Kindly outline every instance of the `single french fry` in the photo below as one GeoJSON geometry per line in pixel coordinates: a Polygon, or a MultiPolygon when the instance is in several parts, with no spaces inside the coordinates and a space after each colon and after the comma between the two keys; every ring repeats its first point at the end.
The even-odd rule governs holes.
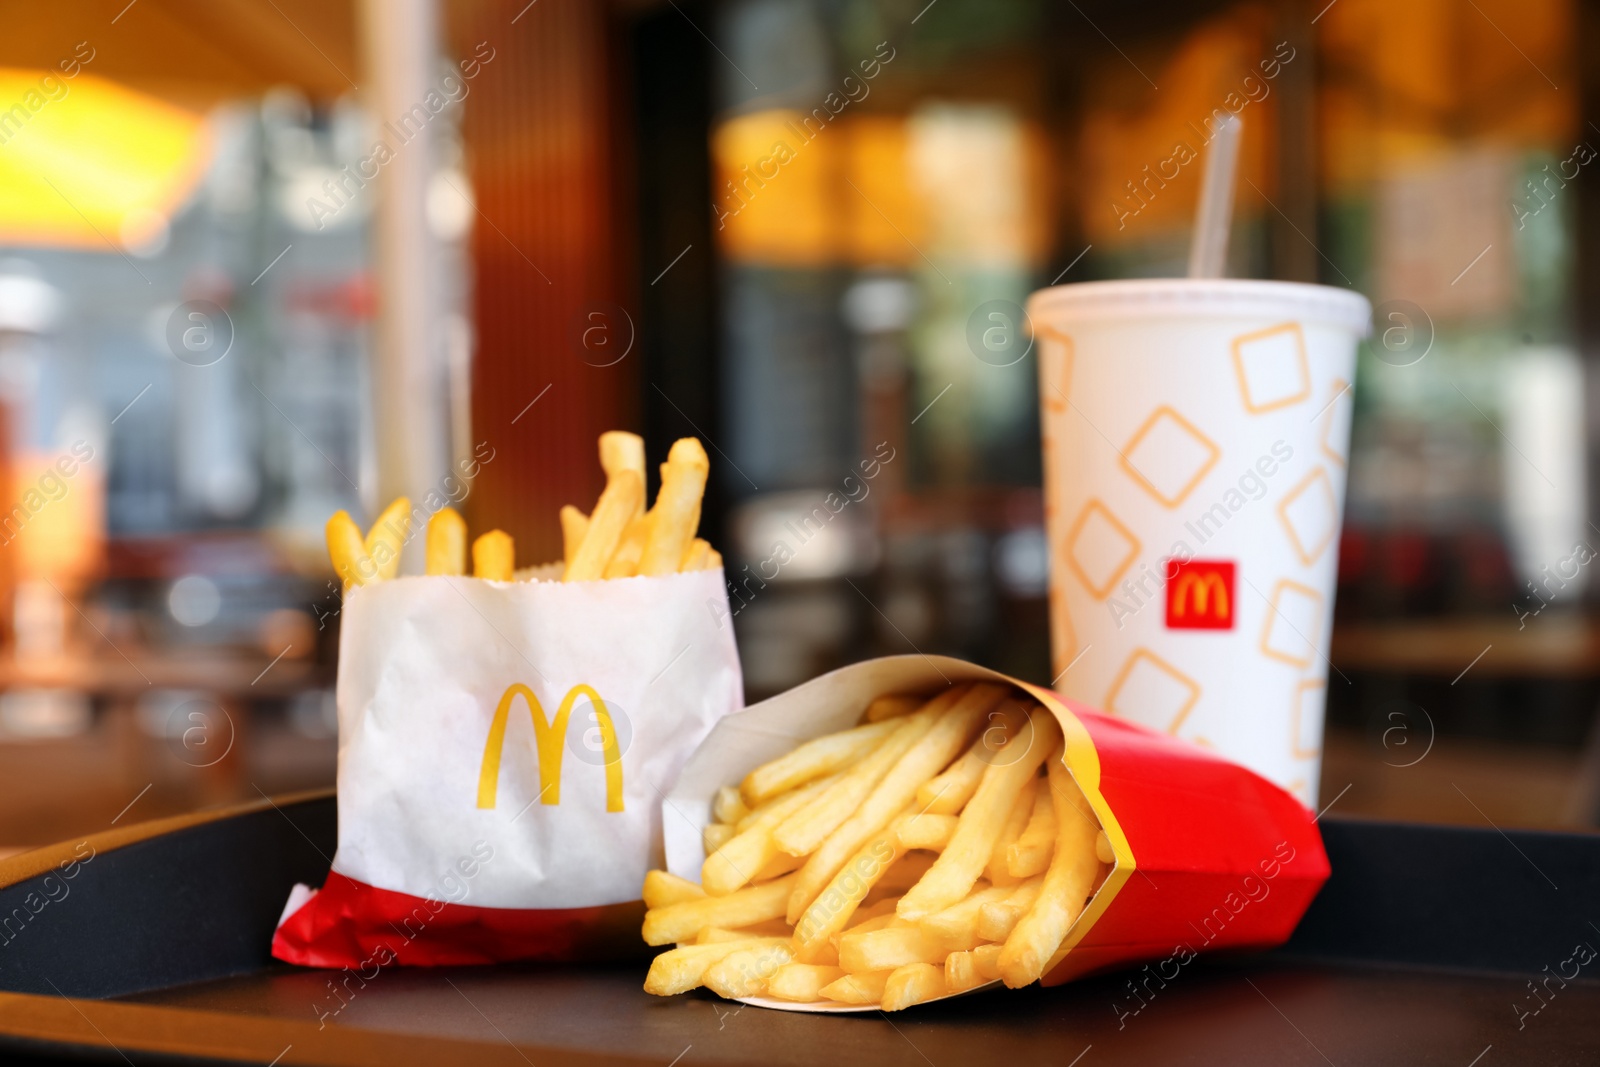
{"type": "Polygon", "coordinates": [[[594,508],[581,544],[564,571],[563,582],[600,580],[627,526],[635,517],[643,498],[643,478],[638,472],[625,469],[611,475],[594,508]]]}
{"type": "Polygon", "coordinates": [[[589,525],[589,517],[573,505],[563,505],[559,512],[559,516],[563,539],[564,564],[570,566],[583,540],[589,525]]]}
{"type": "Polygon", "coordinates": [[[897,908],[900,917],[914,921],[958,902],[969,893],[991,855],[993,841],[1005,823],[1019,794],[1026,788],[1045,759],[1061,744],[1061,731],[1052,713],[1037,705],[1029,712],[1033,728],[1014,732],[994,763],[987,767],[977,791],[962,811],[955,833],[923,879],[905,893],[897,908]],[[1015,753],[1008,751],[1013,744],[1024,749],[1015,753]]]}
{"type": "Polygon", "coordinates": [[[863,718],[867,722],[877,722],[906,715],[915,711],[926,703],[926,697],[907,694],[891,694],[879,696],[869,703],[863,718]]]}
{"type": "MultiPolygon", "coordinates": [[[[908,725],[927,715],[937,715],[932,724],[881,779],[858,808],[817,847],[801,871],[789,907],[790,921],[798,921],[802,912],[856,851],[886,828],[915,798],[918,787],[950,762],[964,748],[986,714],[1007,695],[1003,687],[982,682],[965,690],[951,703],[949,691],[929,702],[923,709],[901,720],[908,725]],[[948,710],[936,710],[943,702],[948,710]]],[[[780,827],[780,847],[784,844],[780,827]]]]}
{"type": "Polygon", "coordinates": [[[867,973],[849,973],[819,990],[820,998],[848,1004],[876,1004],[881,1002],[891,970],[867,973]]]}
{"type": "Polygon", "coordinates": [[[678,569],[681,573],[706,569],[710,554],[710,546],[708,542],[698,537],[692,540],[678,569]]]}
{"type": "Polygon", "coordinates": [[[1000,976],[1008,987],[1019,988],[1039,979],[1082,910],[1100,865],[1093,846],[1099,829],[1087,801],[1062,762],[1059,747],[1050,759],[1048,772],[1058,826],[1058,836],[1054,855],[1042,883],[1037,899],[1006,940],[999,959],[1000,976]]]}
{"type": "Polygon", "coordinates": [[[790,963],[781,967],[772,974],[767,983],[766,995],[779,999],[800,1002],[810,1002],[819,999],[821,989],[844,976],[846,972],[838,966],[820,965],[801,963],[790,963]]]}
{"type": "Polygon", "coordinates": [[[753,880],[781,854],[774,838],[775,829],[792,814],[826,792],[837,778],[830,777],[807,785],[756,811],[756,817],[745,829],[719,837],[716,848],[709,849],[702,867],[702,884],[710,894],[720,896],[733,892],[753,880]]]}
{"type": "Polygon", "coordinates": [[[793,932],[787,924],[777,920],[773,920],[738,929],[714,926],[703,928],[696,937],[695,944],[708,944],[742,940],[748,941],[754,938],[773,938],[787,940],[793,932]]]}
{"type": "Polygon", "coordinates": [[[622,470],[634,470],[643,478],[646,468],[644,440],[638,435],[624,431],[608,431],[600,434],[598,441],[600,463],[608,478],[622,470]]]}
{"type": "Polygon", "coordinates": [[[659,954],[652,960],[643,989],[654,995],[667,996],[689,991],[701,985],[707,969],[733,953],[770,944],[781,944],[781,939],[748,939],[679,947],[659,954]]]}
{"type": "Polygon", "coordinates": [[[367,553],[361,531],[349,514],[341,509],[332,515],[325,525],[325,535],[332,565],[346,589],[379,580],[378,569],[367,553]]]}
{"type": "Polygon", "coordinates": [[[428,520],[425,538],[425,574],[430,575],[461,576],[466,574],[467,542],[467,527],[462,517],[454,508],[444,507],[435,512],[428,520]]]}
{"type": "Polygon", "coordinates": [[[709,967],[704,974],[703,983],[708,988],[722,996],[732,999],[762,995],[766,991],[767,983],[773,974],[792,960],[792,951],[787,944],[778,943],[745,948],[725,956],[709,967]]]}
{"type": "Polygon", "coordinates": [[[401,553],[409,534],[412,518],[411,504],[408,498],[403,496],[397,498],[380,514],[367,533],[364,539],[364,548],[377,569],[377,577],[381,580],[390,580],[397,576],[401,553]]]}
{"type": "Polygon", "coordinates": [[[1040,780],[1035,778],[1033,788],[1024,788],[1017,796],[1007,820],[995,841],[986,870],[986,877],[995,885],[1015,885],[1017,880],[1009,871],[1008,855],[1011,847],[1020,837],[1031,817],[1038,791],[1037,784],[1040,780]]]}
{"type": "Polygon", "coordinates": [[[854,729],[823,736],[804,743],[782,756],[756,768],[745,777],[740,786],[741,794],[749,806],[753,808],[784,792],[831,773],[859,759],[874,748],[900,724],[891,722],[858,727],[854,729]]]}
{"type": "Polygon", "coordinates": [[[1106,834],[1102,831],[1096,834],[1095,847],[1096,855],[1100,862],[1107,864],[1115,864],[1115,854],[1106,834]]]}
{"type": "Polygon", "coordinates": [[[946,993],[943,968],[929,963],[912,963],[895,969],[887,980],[881,1003],[882,1011],[895,1011],[942,996],[946,993]]]}
{"type": "Polygon", "coordinates": [[[977,943],[952,943],[928,932],[919,925],[891,926],[875,930],[846,931],[839,939],[840,966],[851,972],[891,969],[917,962],[942,964],[949,952],[973,948],[977,943]]]}
{"type": "Polygon", "coordinates": [[[1002,942],[1007,938],[1021,918],[1038,898],[1043,877],[1036,876],[1016,886],[1004,900],[993,903],[986,903],[980,910],[976,930],[977,936],[983,941],[1002,942]]]}
{"type": "Polygon", "coordinates": [[[703,569],[710,570],[721,570],[723,567],[723,559],[719,551],[712,547],[709,552],[703,569]]]}
{"type": "Polygon", "coordinates": [[[492,530],[478,537],[472,544],[474,575],[479,578],[498,581],[512,581],[515,568],[514,561],[514,543],[511,536],[500,530],[492,530]]]}
{"type": "Polygon", "coordinates": [[[749,811],[736,787],[724,786],[718,790],[713,803],[713,815],[719,822],[735,824],[749,811]]]}
{"type": "Polygon", "coordinates": [[[977,946],[971,952],[974,968],[978,976],[985,982],[994,981],[1000,979],[999,959],[1003,946],[998,944],[986,944],[977,946]]]}
{"type": "MultiPolygon", "coordinates": [[[[708,855],[713,854],[721,849],[733,838],[738,834],[735,827],[727,824],[719,823],[712,823],[703,828],[702,835],[702,843],[708,855]]],[[[701,879],[704,880],[704,872],[701,879]]]]}
{"type": "Polygon", "coordinates": [[[952,952],[946,959],[944,966],[944,980],[947,991],[952,994],[962,992],[976,987],[985,981],[978,975],[973,959],[972,950],[952,952]]]}
{"type": "Polygon", "coordinates": [[[646,875],[643,884],[642,897],[647,908],[657,908],[689,900],[704,899],[706,895],[701,886],[663,870],[649,870],[646,875]]]}
{"type": "Polygon", "coordinates": [[[805,863],[805,857],[797,857],[778,851],[756,871],[750,880],[757,883],[770,880],[790,873],[799,869],[805,863]]]}
{"type": "Polygon", "coordinates": [[[1052,799],[1047,779],[1038,779],[1033,798],[1033,808],[1028,822],[1021,835],[1011,844],[1006,854],[1007,869],[1013,877],[1028,878],[1046,871],[1053,854],[1057,829],[1052,799]]]}
{"type": "Polygon", "coordinates": [[[872,753],[853,766],[817,801],[795,812],[776,829],[774,838],[779,848],[794,855],[810,855],[860,806],[878,783],[933,724],[934,717],[919,713],[905,719],[892,721],[892,732],[872,753]]]}
{"type": "Polygon", "coordinates": [[[980,935],[979,923],[980,913],[986,905],[1003,902],[1010,896],[1012,889],[1005,887],[990,886],[975,889],[967,898],[956,904],[918,920],[918,925],[944,940],[954,943],[975,942],[983,939],[980,935]]]}
{"type": "Polygon", "coordinates": [[[919,813],[909,817],[899,825],[897,832],[901,846],[906,849],[942,850],[947,844],[959,820],[953,815],[938,815],[919,813]]]}
{"type": "Polygon", "coordinates": [[[635,576],[638,572],[638,566],[648,534],[652,517],[652,512],[641,512],[632,519],[625,528],[613,554],[604,568],[603,577],[607,579],[635,576]]]}
{"type": "Polygon", "coordinates": [[[873,887],[903,853],[895,829],[889,828],[865,843],[842,867],[799,917],[795,924],[794,943],[797,959],[810,962],[834,935],[845,928],[851,917],[873,887]]]}
{"type": "Polygon", "coordinates": [[[661,945],[689,940],[706,926],[738,928],[782,917],[794,875],[765,884],[746,888],[725,896],[689,900],[646,911],[642,933],[647,945],[661,945]]]}
{"type": "Polygon", "coordinates": [[[774,825],[773,816],[782,811],[779,822],[801,806],[801,802],[797,798],[803,797],[808,801],[812,796],[819,795],[822,789],[813,788],[821,784],[824,789],[840,777],[841,773],[834,773],[806,784],[798,788],[780,793],[752,808],[735,824],[741,833],[759,821],[774,825]]]}
{"type": "Polygon", "coordinates": [[[663,478],[654,509],[655,515],[638,569],[640,575],[650,576],[677,572],[690,543],[697,534],[702,500],[710,463],[699,440],[691,437],[675,441],[663,469],[663,478]]]}

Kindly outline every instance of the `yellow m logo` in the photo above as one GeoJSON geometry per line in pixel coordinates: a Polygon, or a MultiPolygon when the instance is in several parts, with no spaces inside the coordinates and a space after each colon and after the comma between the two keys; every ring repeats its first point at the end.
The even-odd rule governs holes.
{"type": "Polygon", "coordinates": [[[1229,618],[1231,608],[1226,587],[1220,576],[1215,573],[1196,574],[1186,573],[1180,577],[1173,601],[1173,615],[1181,618],[1187,614],[1187,608],[1191,605],[1199,616],[1224,621],[1229,618]]]}
{"type": "Polygon", "coordinates": [[[520,695],[528,706],[534,730],[540,783],[539,800],[546,805],[558,805],[565,740],[573,707],[579,696],[588,696],[597,720],[605,763],[607,812],[624,811],[622,765],[618,742],[611,715],[596,691],[582,684],[572,687],[561,702],[553,722],[546,722],[544,710],[537,697],[527,686],[517,683],[507,688],[497,706],[486,741],[479,779],[477,807],[493,809],[496,805],[501,756],[508,718],[514,699],[520,695]]]}

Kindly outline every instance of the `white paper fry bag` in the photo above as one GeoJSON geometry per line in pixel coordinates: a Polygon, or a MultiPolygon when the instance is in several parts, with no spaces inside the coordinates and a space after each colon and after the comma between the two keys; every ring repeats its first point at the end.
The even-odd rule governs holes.
{"type": "Polygon", "coordinates": [[[742,681],[725,598],[722,572],[718,570],[574,583],[413,576],[359,587],[346,596],[339,666],[338,847],[327,882],[314,895],[298,889],[273,940],[273,956],[299,965],[361,968],[392,963],[431,965],[587,957],[637,943],[642,876],[662,859],[661,805],[685,761],[720,718],[742,705],[742,681]]]}

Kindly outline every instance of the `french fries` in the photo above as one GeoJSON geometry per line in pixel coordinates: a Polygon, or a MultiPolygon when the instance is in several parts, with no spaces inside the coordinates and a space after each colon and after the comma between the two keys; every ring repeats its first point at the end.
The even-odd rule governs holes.
{"type": "Polygon", "coordinates": [[[646,878],[644,938],[651,945],[680,944],[653,963],[646,991],[668,993],[702,985],[726,997],[876,1006],[888,1012],[1000,981],[1014,988],[1042,977],[1107,871],[1096,850],[1104,838],[1092,809],[1065,767],[1062,730],[1051,712],[1001,685],[981,682],[953,686],[931,699],[898,694],[869,703],[860,726],[808,741],[717,792],[700,886],[656,872],[646,878]]]}
{"type": "MultiPolygon", "coordinates": [[[[562,537],[561,581],[584,581],[720,569],[723,557],[706,541],[696,536],[709,463],[704,449],[694,437],[675,441],[662,470],[662,487],[655,506],[645,510],[646,466],[643,439],[634,434],[613,430],[600,436],[599,454],[608,482],[590,515],[569,504],[558,512],[562,537]]],[[[421,512],[413,510],[409,498],[398,497],[383,511],[365,535],[346,511],[335,512],[324,529],[331,562],[345,589],[397,577],[403,549],[421,512]]],[[[474,576],[498,581],[547,580],[545,567],[516,567],[514,543],[508,534],[494,530],[470,542],[465,522],[452,507],[436,511],[426,522],[426,575],[459,576],[468,573],[469,555],[474,576]]]]}

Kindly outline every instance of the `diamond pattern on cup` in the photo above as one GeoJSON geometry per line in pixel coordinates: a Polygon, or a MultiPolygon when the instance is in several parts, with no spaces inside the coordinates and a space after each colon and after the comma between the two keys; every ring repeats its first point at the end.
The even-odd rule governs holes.
{"type": "Polygon", "coordinates": [[[1146,648],[1139,648],[1134,651],[1119,671],[1106,695],[1105,708],[1112,714],[1163,727],[1169,733],[1175,734],[1201,695],[1200,685],[1146,648]]]}
{"type": "Polygon", "coordinates": [[[1220,459],[1221,449],[1190,422],[1170,406],[1162,405],[1148,418],[1121,451],[1121,466],[1134,480],[1168,508],[1175,508],[1194,490],[1220,459]]]}
{"type": "Polygon", "coordinates": [[[1277,512],[1297,555],[1305,566],[1313,566],[1333,541],[1339,529],[1338,506],[1331,479],[1324,468],[1318,467],[1289,491],[1277,506],[1277,512]]]}
{"type": "Polygon", "coordinates": [[[1097,600],[1104,600],[1113,590],[1117,582],[1138,556],[1141,546],[1137,537],[1098,500],[1091,500],[1084,508],[1068,533],[1063,548],[1067,565],[1097,600]]]}
{"type": "Polygon", "coordinates": [[[1348,461],[1346,453],[1353,410],[1353,390],[1350,384],[1342,379],[1335,379],[1332,384],[1326,408],[1320,417],[1321,425],[1320,443],[1322,452],[1341,467],[1347,466],[1348,461]]]}
{"type": "Polygon", "coordinates": [[[1322,709],[1326,694],[1326,679],[1304,679],[1297,684],[1294,695],[1292,729],[1290,740],[1292,753],[1295,758],[1306,759],[1320,756],[1322,748],[1322,709]]]}
{"type": "Polygon", "coordinates": [[[1074,353],[1074,346],[1070,337],[1049,327],[1039,327],[1036,331],[1036,342],[1038,346],[1041,372],[1041,399],[1049,410],[1062,413],[1068,409],[1074,353]]]}
{"type": "Polygon", "coordinates": [[[1315,589],[1284,578],[1274,587],[1261,637],[1260,647],[1265,656],[1302,668],[1309,666],[1316,657],[1322,620],[1323,598],[1315,589]]]}
{"type": "Polygon", "coordinates": [[[1235,337],[1232,343],[1233,358],[1245,409],[1253,414],[1263,414],[1304,401],[1311,396],[1311,381],[1303,333],[1299,324],[1291,322],[1235,337]]]}

